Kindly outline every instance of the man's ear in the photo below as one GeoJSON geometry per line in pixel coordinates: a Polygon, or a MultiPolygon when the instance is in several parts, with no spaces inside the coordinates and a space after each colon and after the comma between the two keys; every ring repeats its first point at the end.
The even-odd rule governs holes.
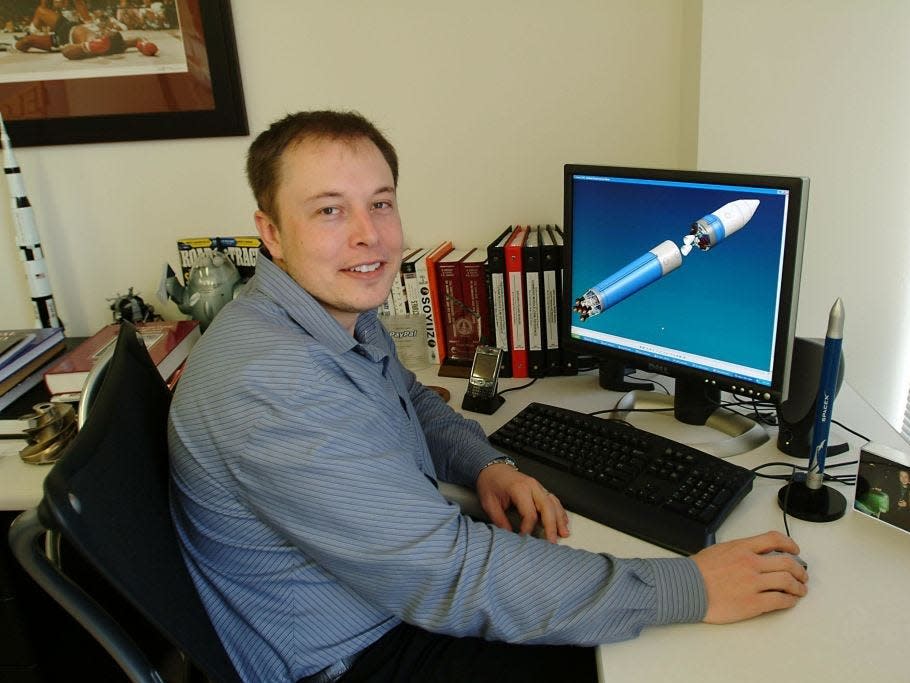
{"type": "Polygon", "coordinates": [[[281,245],[280,234],[278,225],[264,211],[258,210],[254,212],[254,218],[257,230],[263,243],[274,261],[277,262],[283,261],[283,251],[281,245]]]}

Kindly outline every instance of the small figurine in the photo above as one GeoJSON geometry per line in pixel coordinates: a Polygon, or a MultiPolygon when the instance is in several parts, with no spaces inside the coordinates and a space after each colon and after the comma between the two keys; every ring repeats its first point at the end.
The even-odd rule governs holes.
{"type": "Polygon", "coordinates": [[[200,322],[200,327],[204,331],[221,308],[235,297],[242,284],[240,273],[229,257],[215,249],[211,253],[200,255],[188,276],[186,286],[181,285],[173,269],[167,266],[164,284],[168,297],[176,303],[181,312],[189,315],[200,322]]]}
{"type": "Polygon", "coordinates": [[[141,322],[145,322],[162,319],[160,315],[156,315],[153,307],[145,303],[141,297],[135,294],[133,288],[130,287],[127,295],[120,295],[119,293],[113,298],[107,300],[112,302],[110,308],[113,312],[113,322],[127,321],[132,323],[141,322]]]}

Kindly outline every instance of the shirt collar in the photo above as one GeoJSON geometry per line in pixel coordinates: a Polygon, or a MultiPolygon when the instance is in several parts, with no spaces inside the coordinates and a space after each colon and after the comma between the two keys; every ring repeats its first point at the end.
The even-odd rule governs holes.
{"type": "Polygon", "coordinates": [[[328,348],[339,354],[358,348],[373,361],[379,361],[390,354],[382,332],[381,325],[375,311],[367,311],[358,316],[353,337],[325,310],[323,306],[293,279],[290,275],[262,253],[258,259],[254,276],[250,282],[249,292],[260,292],[287,313],[289,317],[315,339],[328,348]]]}

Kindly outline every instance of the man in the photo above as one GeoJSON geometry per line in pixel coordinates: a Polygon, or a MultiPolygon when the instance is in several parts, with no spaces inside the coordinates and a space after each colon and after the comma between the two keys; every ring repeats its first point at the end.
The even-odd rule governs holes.
{"type": "Polygon", "coordinates": [[[910,511],[910,470],[900,469],[898,475],[898,484],[897,507],[898,511],[905,512],[910,511]]]}
{"type": "Polygon", "coordinates": [[[134,47],[144,56],[154,56],[159,49],[153,42],[140,38],[125,39],[120,31],[122,25],[114,25],[115,21],[105,15],[94,17],[89,13],[84,0],[74,0],[75,14],[68,8],[68,0],[54,0],[53,7],[48,7],[45,0],[41,0],[35,12],[30,28],[33,32],[17,40],[15,46],[18,51],[25,52],[35,49],[46,52],[59,51],[68,59],[75,60],[120,53],[134,47]]]}
{"type": "Polygon", "coordinates": [[[570,532],[562,505],[537,482],[501,459],[475,422],[463,419],[396,360],[393,343],[375,315],[398,272],[403,242],[397,199],[398,162],[394,149],[374,126],[355,113],[307,112],[288,116],[260,135],[250,147],[246,170],[258,204],[254,222],[268,251],[242,294],[221,311],[193,351],[174,398],[170,422],[174,517],[191,574],[231,658],[245,680],[274,681],[595,680],[593,645],[633,637],[645,626],[675,622],[728,622],[791,606],[806,592],[806,572],[787,556],[759,556],[770,549],[798,553],[795,542],[776,533],[712,547],[691,558],[623,560],[552,543],[570,532]],[[437,479],[473,487],[495,526],[471,521],[438,493],[437,479]],[[521,514],[521,533],[513,533],[504,513],[512,505],[521,514]],[[539,523],[549,541],[527,535],[539,523]]]}

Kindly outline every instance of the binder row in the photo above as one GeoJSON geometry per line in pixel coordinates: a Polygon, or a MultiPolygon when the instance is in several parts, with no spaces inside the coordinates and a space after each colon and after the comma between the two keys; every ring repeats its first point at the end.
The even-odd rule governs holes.
{"type": "Polygon", "coordinates": [[[389,297],[380,310],[380,315],[421,315],[426,329],[428,361],[445,366],[470,366],[476,347],[481,344],[499,347],[504,350],[501,376],[519,378],[578,373],[576,355],[561,347],[559,333],[563,314],[563,233],[557,225],[533,226],[510,226],[485,248],[455,248],[451,241],[446,241],[431,249],[406,249],[403,258],[400,281],[394,284],[389,297]]]}

